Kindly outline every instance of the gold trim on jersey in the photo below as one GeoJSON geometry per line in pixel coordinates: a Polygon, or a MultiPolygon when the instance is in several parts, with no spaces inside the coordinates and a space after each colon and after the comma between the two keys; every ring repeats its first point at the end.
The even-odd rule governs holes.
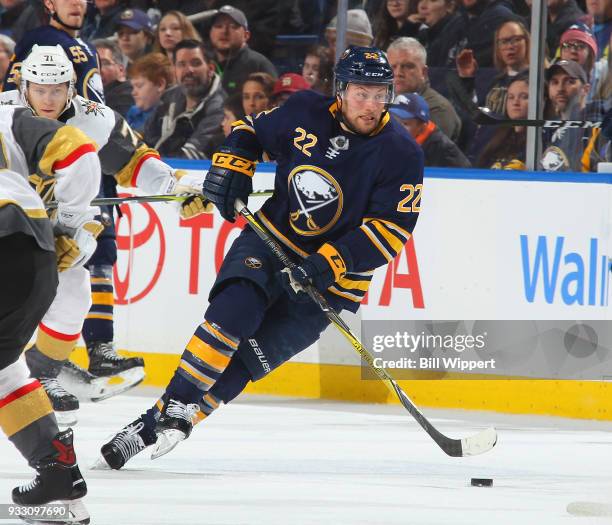
{"type": "Polygon", "coordinates": [[[140,165],[141,160],[147,155],[154,155],[155,157],[159,157],[158,151],[143,144],[136,149],[130,160],[119,172],[115,174],[115,178],[118,184],[125,187],[131,187],[132,183],[131,182],[134,176],[136,168],[140,165]]]}
{"type": "Polygon", "coordinates": [[[306,258],[309,254],[300,248],[291,241],[280,232],[269,220],[260,209],[256,214],[264,224],[265,226],[275,237],[292,250],[299,255],[306,258]]]}
{"type": "Polygon", "coordinates": [[[8,404],[0,408],[0,427],[8,437],[12,436],[46,415],[53,413],[53,409],[47,395],[41,385],[39,387],[12,401],[8,404]]]}
{"type": "Polygon", "coordinates": [[[47,211],[43,209],[30,208],[32,209],[27,208],[23,208],[17,201],[10,199],[0,199],[0,207],[3,207],[7,205],[14,205],[20,208],[29,218],[34,219],[48,219],[47,211]]]}
{"type": "Polygon", "coordinates": [[[65,125],[58,129],[51,140],[47,145],[43,154],[39,162],[39,170],[43,173],[50,176],[53,172],[53,167],[56,162],[64,160],[71,154],[75,152],[79,147],[90,144],[93,145],[96,151],[98,150],[97,144],[88,137],[82,131],[75,127],[70,125],[65,125]]]}

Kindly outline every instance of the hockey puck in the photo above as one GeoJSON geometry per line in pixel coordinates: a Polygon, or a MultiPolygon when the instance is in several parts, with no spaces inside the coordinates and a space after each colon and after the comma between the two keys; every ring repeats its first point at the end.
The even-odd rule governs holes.
{"type": "Polygon", "coordinates": [[[471,478],[471,484],[472,486],[481,487],[492,487],[493,485],[493,479],[487,478],[471,478]]]}

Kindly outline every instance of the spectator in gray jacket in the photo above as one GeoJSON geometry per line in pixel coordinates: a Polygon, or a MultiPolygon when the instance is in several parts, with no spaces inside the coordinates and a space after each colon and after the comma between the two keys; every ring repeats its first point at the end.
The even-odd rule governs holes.
{"type": "Polygon", "coordinates": [[[203,159],[210,158],[215,149],[224,139],[220,126],[223,119],[223,103],[226,95],[221,86],[221,80],[215,72],[215,63],[211,53],[202,42],[194,40],[183,40],[178,43],[173,51],[173,59],[178,86],[169,90],[162,96],[161,103],[152,117],[147,120],[144,130],[144,138],[148,145],[158,150],[162,156],[195,159],[203,159]]]}
{"type": "Polygon", "coordinates": [[[415,92],[425,99],[429,108],[431,119],[442,131],[448,137],[455,142],[458,140],[461,130],[461,123],[460,119],[451,103],[439,93],[430,87],[428,78],[427,53],[424,47],[415,39],[411,37],[400,37],[391,43],[387,51],[388,59],[394,73],[394,84],[396,95],[415,92]]]}
{"type": "Polygon", "coordinates": [[[258,72],[265,72],[276,78],[277,74],[273,64],[266,57],[250,48],[247,43],[250,37],[247,19],[242,11],[231,6],[227,5],[220,8],[213,19],[209,35],[210,42],[213,47],[218,65],[218,72],[222,77],[223,88],[229,95],[240,91],[242,84],[251,73],[258,72]]]}

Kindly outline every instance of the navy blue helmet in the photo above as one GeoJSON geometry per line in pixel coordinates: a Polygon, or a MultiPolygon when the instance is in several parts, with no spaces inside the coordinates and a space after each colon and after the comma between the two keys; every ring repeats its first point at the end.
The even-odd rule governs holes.
{"type": "Polygon", "coordinates": [[[362,47],[350,46],[342,55],[336,64],[335,73],[337,82],[347,83],[351,82],[365,84],[374,84],[393,85],[393,71],[383,51],[374,47],[362,47]]]}

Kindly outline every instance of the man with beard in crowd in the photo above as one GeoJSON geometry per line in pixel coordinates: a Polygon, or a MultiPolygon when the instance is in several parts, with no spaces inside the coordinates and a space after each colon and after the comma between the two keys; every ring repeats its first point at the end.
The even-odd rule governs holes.
{"type": "Polygon", "coordinates": [[[153,116],[147,122],[144,129],[144,138],[148,145],[157,149],[162,156],[192,159],[209,159],[214,150],[224,139],[220,126],[223,119],[223,103],[226,95],[221,86],[221,80],[215,72],[215,62],[210,52],[200,41],[184,40],[177,44],[173,52],[173,59],[178,85],[168,91],[162,96],[161,103],[153,116]]]}

